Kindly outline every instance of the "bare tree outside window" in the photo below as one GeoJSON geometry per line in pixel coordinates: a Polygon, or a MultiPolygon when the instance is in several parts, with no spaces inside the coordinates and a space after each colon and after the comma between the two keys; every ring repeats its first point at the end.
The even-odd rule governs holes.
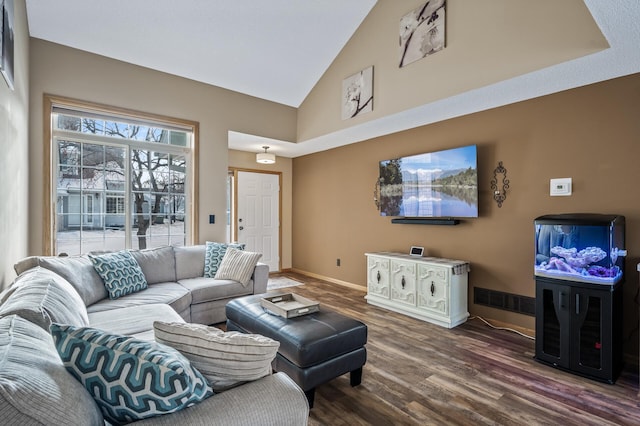
{"type": "Polygon", "coordinates": [[[175,244],[184,245],[186,236],[185,221],[187,157],[182,150],[171,149],[171,142],[176,140],[178,146],[186,145],[186,133],[153,126],[59,114],[57,118],[57,129],[79,133],[78,140],[56,139],[58,160],[57,197],[57,217],[56,252],[82,253],[94,249],[113,249],[124,248],[127,233],[132,232],[131,247],[142,249],[159,245],[175,244]],[[126,194],[130,194],[130,229],[126,229],[126,194]],[[90,142],[82,140],[83,135],[96,135],[89,137],[90,142]],[[147,145],[151,148],[140,148],[147,145]]]}

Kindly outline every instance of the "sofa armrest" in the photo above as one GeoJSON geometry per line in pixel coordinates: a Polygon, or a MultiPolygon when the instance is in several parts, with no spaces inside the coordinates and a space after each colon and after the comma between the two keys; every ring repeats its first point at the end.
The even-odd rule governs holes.
{"type": "Polygon", "coordinates": [[[269,265],[262,263],[258,263],[256,266],[252,277],[254,285],[254,294],[259,294],[266,293],[267,289],[269,274],[269,265]]]}
{"type": "Polygon", "coordinates": [[[29,256],[19,261],[14,265],[14,269],[17,275],[21,275],[24,272],[35,267],[39,266],[39,260],[37,256],[29,256]]]}
{"type": "Polygon", "coordinates": [[[309,410],[306,396],[298,386],[285,373],[277,373],[245,384],[215,395],[193,406],[174,413],[155,417],[136,422],[135,425],[212,425],[212,424],[229,426],[242,425],[258,425],[299,426],[308,424],[308,416],[309,410]]]}

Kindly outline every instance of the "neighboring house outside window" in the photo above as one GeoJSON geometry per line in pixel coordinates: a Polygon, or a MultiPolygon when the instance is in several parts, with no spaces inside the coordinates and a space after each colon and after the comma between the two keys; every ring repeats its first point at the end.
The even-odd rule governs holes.
{"type": "Polygon", "coordinates": [[[81,105],[62,105],[51,99],[50,178],[52,219],[49,228],[52,254],[83,254],[93,251],[147,248],[169,245],[190,245],[194,239],[193,195],[195,162],[194,154],[197,137],[197,123],[172,120],[167,122],[145,115],[119,114],[117,110],[98,110],[81,105]]]}

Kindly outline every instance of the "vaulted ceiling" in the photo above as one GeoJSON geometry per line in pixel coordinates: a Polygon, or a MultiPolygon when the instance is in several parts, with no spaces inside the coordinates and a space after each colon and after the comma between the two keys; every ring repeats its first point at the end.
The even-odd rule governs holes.
{"type": "MultiPolygon", "coordinates": [[[[26,0],[30,35],[41,39],[291,106],[299,107],[376,4],[377,0],[261,0],[257,1],[189,0],[178,2],[171,0],[56,0],[26,0]]],[[[640,71],[640,2],[636,0],[585,0],[586,5],[610,46],[603,51],[433,102],[308,141],[277,141],[230,132],[230,148],[250,150],[265,143],[278,147],[277,155],[293,157],[429,123],[640,71]]]]}

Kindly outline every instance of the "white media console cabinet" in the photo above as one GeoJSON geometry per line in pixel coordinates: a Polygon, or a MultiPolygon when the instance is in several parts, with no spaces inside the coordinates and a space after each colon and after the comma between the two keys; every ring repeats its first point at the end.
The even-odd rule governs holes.
{"type": "Polygon", "coordinates": [[[465,261],[430,257],[424,257],[388,252],[366,253],[367,261],[367,291],[366,300],[370,304],[389,309],[412,317],[448,328],[452,328],[466,321],[469,316],[467,299],[469,263],[465,261]]]}

